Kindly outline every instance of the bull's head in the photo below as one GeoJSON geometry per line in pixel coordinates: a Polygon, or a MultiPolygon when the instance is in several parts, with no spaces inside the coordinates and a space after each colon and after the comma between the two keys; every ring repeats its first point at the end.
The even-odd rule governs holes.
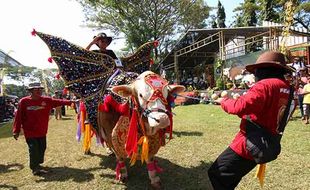
{"type": "Polygon", "coordinates": [[[113,87],[112,91],[117,94],[124,97],[131,97],[138,110],[140,114],[143,118],[144,124],[146,128],[146,135],[154,135],[159,129],[164,128],[170,125],[171,114],[171,106],[169,100],[172,94],[176,94],[181,92],[185,90],[184,86],[178,85],[168,85],[167,81],[156,74],[150,71],[146,71],[139,76],[131,85],[122,85],[113,87]]]}

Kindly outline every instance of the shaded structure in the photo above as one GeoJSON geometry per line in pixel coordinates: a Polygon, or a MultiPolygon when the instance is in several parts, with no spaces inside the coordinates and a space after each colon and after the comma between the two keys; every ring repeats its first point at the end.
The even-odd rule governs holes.
{"type": "Polygon", "coordinates": [[[10,53],[6,53],[1,50],[0,51],[0,96],[3,96],[4,92],[3,87],[3,80],[5,73],[5,68],[8,67],[19,67],[23,66],[22,64],[10,56],[8,54],[10,53]]]}
{"type": "MultiPolygon", "coordinates": [[[[196,29],[188,30],[180,39],[175,46],[161,62],[162,68],[164,70],[171,73],[176,80],[174,82],[179,83],[186,73],[190,73],[190,77],[194,75],[193,72],[203,72],[204,79],[208,81],[207,77],[211,78],[208,82],[210,86],[214,86],[214,76],[208,76],[210,75],[214,75],[214,64],[218,59],[225,64],[230,59],[247,55],[254,52],[269,50],[278,50],[284,39],[281,34],[284,26],[277,24],[270,24],[268,21],[263,23],[271,26],[248,27],[228,28],[200,29],[196,29]]],[[[309,43],[310,32],[296,28],[290,28],[290,35],[302,40],[293,42],[291,45],[299,43],[309,43]]],[[[258,53],[254,58],[259,55],[258,53]]]]}
{"type": "Polygon", "coordinates": [[[0,68],[8,66],[23,66],[23,65],[12,57],[7,53],[6,53],[1,50],[0,51],[0,68]]]}

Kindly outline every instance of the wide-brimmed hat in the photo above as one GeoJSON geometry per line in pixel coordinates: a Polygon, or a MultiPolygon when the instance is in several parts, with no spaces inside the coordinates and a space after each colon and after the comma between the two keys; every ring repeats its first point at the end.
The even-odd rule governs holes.
{"type": "Polygon", "coordinates": [[[94,36],[94,38],[99,37],[102,39],[105,39],[107,43],[108,46],[112,41],[112,37],[107,36],[106,33],[99,33],[98,35],[94,36]]]}
{"type": "Polygon", "coordinates": [[[30,83],[27,88],[28,90],[35,89],[44,89],[44,87],[40,84],[42,83],[36,82],[32,83],[30,83]]]}
{"type": "Polygon", "coordinates": [[[266,68],[271,67],[283,69],[287,71],[288,73],[293,72],[295,72],[295,69],[287,65],[286,66],[285,55],[279,52],[269,51],[267,52],[265,52],[259,56],[255,64],[251,64],[246,66],[246,70],[252,73],[255,73],[255,70],[259,68],[266,68]]]}

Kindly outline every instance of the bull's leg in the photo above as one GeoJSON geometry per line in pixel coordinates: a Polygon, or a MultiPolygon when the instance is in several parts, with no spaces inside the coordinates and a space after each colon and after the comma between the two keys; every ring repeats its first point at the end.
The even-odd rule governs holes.
{"type": "Polygon", "coordinates": [[[160,189],[161,187],[161,182],[159,176],[156,174],[162,172],[163,170],[157,165],[157,161],[155,160],[153,159],[155,158],[151,158],[146,162],[147,164],[147,166],[149,178],[151,182],[152,187],[155,189],[160,189]]]}
{"type": "Polygon", "coordinates": [[[116,180],[124,182],[127,180],[128,176],[127,169],[125,163],[123,159],[117,159],[117,163],[115,171],[116,173],[116,180]]]}

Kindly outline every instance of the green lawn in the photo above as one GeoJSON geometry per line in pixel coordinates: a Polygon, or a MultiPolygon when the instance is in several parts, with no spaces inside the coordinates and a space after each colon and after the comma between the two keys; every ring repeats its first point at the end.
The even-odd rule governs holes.
{"type": "Polygon", "coordinates": [[[12,132],[11,128],[12,124],[11,122],[7,122],[5,123],[1,123],[0,126],[0,139],[3,138],[12,137],[12,132]]]}
{"type": "MultiPolygon", "coordinates": [[[[0,189],[118,189],[148,189],[148,179],[146,167],[138,162],[134,167],[128,167],[130,177],[128,183],[124,184],[118,183],[114,179],[115,158],[107,156],[104,148],[93,143],[91,150],[93,154],[89,156],[82,154],[82,144],[75,141],[76,125],[75,115],[70,111],[70,115],[63,120],[56,120],[51,116],[48,138],[48,146],[44,166],[49,167],[52,172],[44,177],[32,176],[28,164],[28,153],[26,144],[23,136],[17,141],[10,137],[10,125],[0,127],[0,189]]],[[[239,122],[238,117],[224,113],[219,106],[207,105],[195,105],[191,106],[183,106],[175,108],[174,127],[174,139],[159,151],[158,157],[159,165],[166,170],[160,175],[164,189],[172,190],[183,189],[210,189],[210,184],[207,173],[209,167],[215,159],[229,144],[238,130],[239,122]]],[[[278,190],[288,189],[303,190],[310,188],[310,125],[303,125],[299,118],[294,118],[287,126],[282,142],[282,152],[279,158],[274,162],[267,164],[265,184],[263,189],[278,190]]],[[[243,178],[237,189],[242,190],[260,189],[259,183],[254,177],[255,169],[243,178]]]]}

